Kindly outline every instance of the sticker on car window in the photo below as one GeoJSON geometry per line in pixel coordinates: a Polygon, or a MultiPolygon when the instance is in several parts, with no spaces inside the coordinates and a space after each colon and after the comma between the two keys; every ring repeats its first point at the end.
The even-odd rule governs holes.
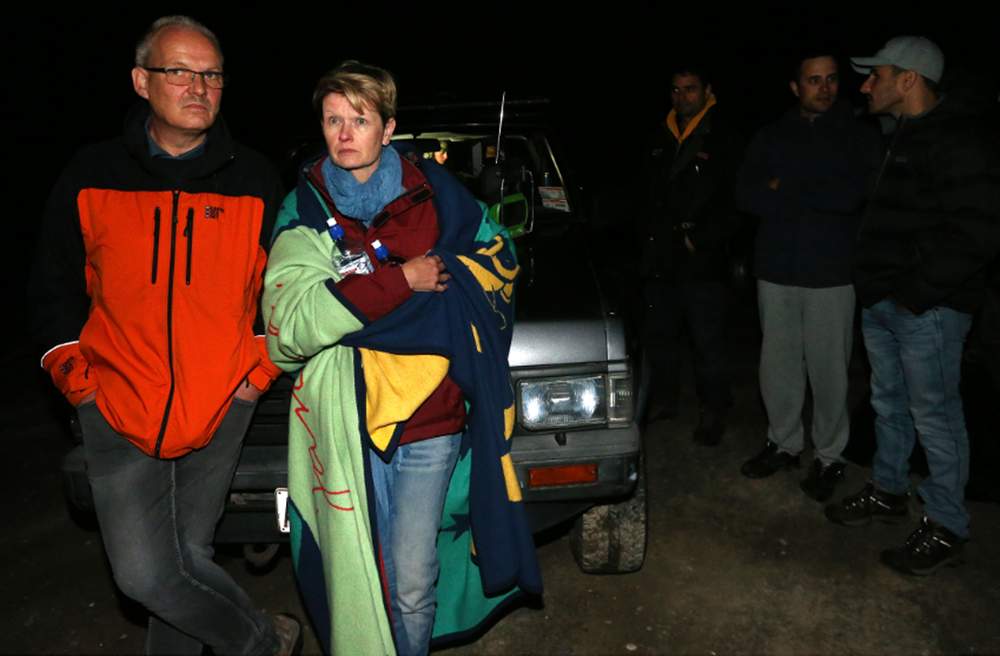
{"type": "Polygon", "coordinates": [[[544,208],[565,212],[570,212],[570,209],[564,188],[559,186],[539,186],[538,191],[544,208]]]}

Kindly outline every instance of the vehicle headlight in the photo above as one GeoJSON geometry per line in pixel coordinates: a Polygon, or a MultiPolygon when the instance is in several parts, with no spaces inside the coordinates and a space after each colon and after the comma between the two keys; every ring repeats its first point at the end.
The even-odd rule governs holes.
{"type": "Polygon", "coordinates": [[[615,424],[628,423],[632,418],[632,400],[631,379],[628,374],[597,375],[525,380],[518,382],[521,424],[528,430],[542,430],[601,424],[615,424]]]}

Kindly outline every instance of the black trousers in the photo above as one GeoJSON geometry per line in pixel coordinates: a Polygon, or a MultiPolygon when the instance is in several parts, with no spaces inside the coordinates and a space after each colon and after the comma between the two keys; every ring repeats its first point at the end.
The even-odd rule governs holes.
{"type": "Polygon", "coordinates": [[[682,334],[686,331],[693,346],[696,389],[701,408],[721,414],[732,405],[726,334],[729,294],[728,286],[722,281],[694,281],[678,282],[655,278],[645,281],[643,289],[644,310],[642,332],[643,346],[652,369],[651,388],[653,398],[657,398],[668,408],[676,408],[680,386],[679,371],[682,334]]]}

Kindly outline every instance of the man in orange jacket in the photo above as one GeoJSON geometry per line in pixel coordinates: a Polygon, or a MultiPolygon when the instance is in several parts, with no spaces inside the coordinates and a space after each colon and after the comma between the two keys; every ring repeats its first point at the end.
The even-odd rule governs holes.
{"type": "Polygon", "coordinates": [[[255,608],[244,591],[212,559],[214,534],[257,399],[279,373],[253,330],[267,243],[280,195],[280,182],[271,165],[260,155],[233,142],[218,114],[225,80],[222,51],[212,31],[188,17],[172,16],[157,20],[138,45],[131,79],[142,101],[128,115],[123,136],[79,151],[57,182],[46,207],[30,291],[35,333],[47,348],[41,363],[79,415],[96,511],[116,584],[151,612],[147,642],[148,653],[199,653],[206,644],[216,653],[251,654],[292,653],[299,644],[300,624],[284,614],[270,617],[255,608]]]}

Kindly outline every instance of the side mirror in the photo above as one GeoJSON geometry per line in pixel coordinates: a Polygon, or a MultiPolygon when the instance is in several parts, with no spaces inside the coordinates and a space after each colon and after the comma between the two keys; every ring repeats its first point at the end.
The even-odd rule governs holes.
{"type": "Polygon", "coordinates": [[[533,227],[529,219],[529,203],[523,193],[518,192],[503,197],[500,202],[493,205],[489,208],[489,216],[507,229],[513,239],[529,233],[533,227]]]}
{"type": "Polygon", "coordinates": [[[536,191],[533,171],[523,164],[514,169],[505,166],[497,175],[499,201],[490,206],[489,212],[492,219],[507,228],[513,238],[532,233],[534,226],[535,197],[536,191]],[[529,197],[518,189],[523,189],[527,185],[529,197]]]}

